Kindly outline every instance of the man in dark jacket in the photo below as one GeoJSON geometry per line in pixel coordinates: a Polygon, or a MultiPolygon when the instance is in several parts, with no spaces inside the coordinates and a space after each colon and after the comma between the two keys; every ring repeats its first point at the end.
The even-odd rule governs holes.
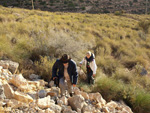
{"type": "Polygon", "coordinates": [[[73,87],[75,87],[77,83],[78,76],[76,64],[69,56],[70,55],[64,54],[61,58],[61,59],[56,60],[56,61],[53,66],[52,71],[52,76],[54,81],[55,79],[59,78],[59,86],[61,90],[61,94],[62,96],[65,95],[67,89],[71,97],[73,92],[73,87]]]}

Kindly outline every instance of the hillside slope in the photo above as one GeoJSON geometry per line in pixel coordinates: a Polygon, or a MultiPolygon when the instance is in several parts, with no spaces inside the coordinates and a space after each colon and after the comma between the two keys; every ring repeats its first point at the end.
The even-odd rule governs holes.
{"type": "MultiPolygon", "coordinates": [[[[146,3],[147,3],[148,11],[149,13],[150,11],[150,1],[146,2],[145,0],[34,0],[34,5],[35,9],[45,10],[50,11],[55,11],[72,12],[80,12],[97,13],[107,13],[111,12],[120,11],[122,10],[128,13],[141,14],[145,14],[146,3]]],[[[32,4],[31,0],[1,0],[0,3],[0,5],[6,6],[10,6],[23,8],[32,9],[32,4]]]]}
{"type": "MultiPolygon", "coordinates": [[[[9,59],[20,63],[18,74],[20,71],[24,76],[26,78],[33,73],[41,75],[44,79],[51,76],[51,69],[53,64],[56,59],[60,57],[64,53],[68,53],[78,64],[80,60],[84,57],[86,52],[90,50],[95,53],[97,65],[98,65],[96,84],[91,90],[94,91],[99,91],[102,95],[107,101],[112,100],[123,100],[132,108],[134,112],[138,113],[148,113],[150,110],[150,94],[149,96],[150,88],[149,76],[150,56],[150,35],[149,33],[150,19],[149,15],[140,15],[124,14],[119,16],[112,14],[91,14],[69,13],[55,12],[57,13],[46,12],[35,10],[28,10],[16,8],[8,8],[0,7],[0,59],[4,60],[9,59]],[[143,70],[148,72],[142,76],[143,70]]],[[[89,90],[88,86],[86,84],[85,87],[89,90]]],[[[83,85],[80,80],[79,85],[83,85]]]]}

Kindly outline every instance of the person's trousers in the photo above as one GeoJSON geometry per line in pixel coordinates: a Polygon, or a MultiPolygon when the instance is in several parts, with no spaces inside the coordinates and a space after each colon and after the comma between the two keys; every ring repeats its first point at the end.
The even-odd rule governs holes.
{"type": "Polygon", "coordinates": [[[72,84],[70,80],[68,81],[65,80],[63,76],[62,79],[61,77],[59,81],[59,85],[61,92],[62,97],[64,95],[66,95],[66,91],[67,89],[69,94],[72,93],[73,93],[73,88],[72,84]]]}
{"type": "Polygon", "coordinates": [[[87,78],[88,84],[93,84],[94,80],[93,75],[93,71],[87,71],[87,78]]]}

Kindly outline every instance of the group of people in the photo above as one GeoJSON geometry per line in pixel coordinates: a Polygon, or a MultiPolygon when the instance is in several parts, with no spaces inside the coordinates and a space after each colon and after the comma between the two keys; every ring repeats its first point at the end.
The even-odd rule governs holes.
{"type": "MultiPolygon", "coordinates": [[[[59,59],[57,59],[53,66],[52,71],[52,78],[55,82],[56,79],[59,83],[59,86],[61,91],[61,95],[64,96],[66,95],[66,91],[67,89],[71,97],[73,94],[73,87],[76,87],[77,82],[78,78],[77,66],[75,62],[75,61],[72,60],[69,55],[65,54],[59,59]]],[[[97,67],[94,54],[89,51],[86,54],[86,55],[80,63],[80,68],[84,62],[85,63],[87,74],[87,80],[88,84],[93,84],[94,82],[94,77],[96,73],[97,67]]]]}

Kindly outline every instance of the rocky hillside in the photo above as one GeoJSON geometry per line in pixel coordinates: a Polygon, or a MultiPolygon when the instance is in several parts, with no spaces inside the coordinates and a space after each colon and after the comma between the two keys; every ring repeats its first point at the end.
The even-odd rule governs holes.
{"type": "MultiPolygon", "coordinates": [[[[145,12],[146,3],[145,0],[32,0],[34,1],[34,5],[35,9],[45,10],[50,11],[56,11],[73,12],[80,12],[97,13],[107,13],[111,12],[120,11],[122,10],[128,13],[144,14],[145,12]]],[[[0,3],[1,5],[5,6],[9,6],[25,8],[30,9],[32,8],[32,4],[31,0],[1,0],[0,3]]],[[[147,2],[148,8],[148,12],[150,12],[150,1],[148,0],[148,4],[147,2]]]]}
{"type": "Polygon", "coordinates": [[[68,96],[70,95],[61,97],[60,94],[60,89],[57,87],[51,85],[51,88],[46,87],[46,82],[41,79],[39,79],[39,76],[34,74],[30,75],[30,80],[25,79],[22,75],[23,74],[15,74],[14,71],[9,72],[11,71],[8,69],[12,69],[17,70],[18,66],[15,65],[19,63],[17,63],[10,61],[2,61],[1,59],[0,64],[0,109],[1,113],[3,112],[16,113],[132,113],[131,109],[122,102],[116,102],[114,101],[106,102],[103,98],[100,93],[87,93],[83,91],[76,87],[74,89],[75,94],[72,97],[68,96]],[[11,73],[13,72],[14,74],[11,73]]]}

